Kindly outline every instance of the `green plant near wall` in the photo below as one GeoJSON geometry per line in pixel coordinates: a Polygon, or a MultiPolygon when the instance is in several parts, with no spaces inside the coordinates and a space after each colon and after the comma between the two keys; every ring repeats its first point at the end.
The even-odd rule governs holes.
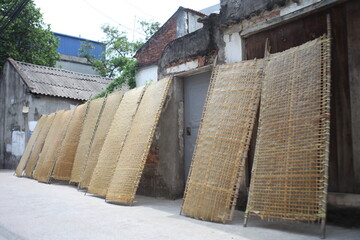
{"type": "Polygon", "coordinates": [[[95,97],[102,97],[120,87],[126,84],[129,88],[133,88],[137,85],[135,84],[136,60],[132,57],[136,51],[143,43],[137,42],[130,42],[127,38],[124,32],[120,32],[117,28],[106,25],[102,27],[107,39],[103,42],[105,46],[105,50],[99,59],[94,57],[90,52],[95,47],[89,42],[83,42],[79,55],[86,58],[91,64],[98,74],[104,77],[114,78],[115,80],[109,84],[105,90],[95,97]]]}
{"type": "Polygon", "coordinates": [[[93,99],[100,98],[106,96],[106,95],[111,93],[125,85],[128,85],[130,89],[134,88],[136,87],[135,76],[137,64],[136,60],[131,59],[124,68],[120,76],[118,77],[107,86],[106,89],[101,92],[91,99],[93,99]]]}
{"type": "MultiPolygon", "coordinates": [[[[97,98],[102,97],[125,85],[126,85],[131,89],[136,87],[135,76],[137,65],[136,59],[132,57],[138,49],[144,44],[140,41],[133,42],[128,40],[125,32],[120,31],[115,27],[104,25],[102,29],[105,35],[105,41],[103,42],[105,46],[105,50],[100,59],[95,58],[90,52],[95,47],[89,42],[83,42],[79,55],[86,58],[91,64],[98,74],[104,77],[114,78],[115,80],[108,85],[106,89],[93,98],[97,98]]],[[[154,32],[159,28],[160,24],[156,22],[139,21],[141,25],[146,37],[145,39],[149,39],[154,32]]]]}

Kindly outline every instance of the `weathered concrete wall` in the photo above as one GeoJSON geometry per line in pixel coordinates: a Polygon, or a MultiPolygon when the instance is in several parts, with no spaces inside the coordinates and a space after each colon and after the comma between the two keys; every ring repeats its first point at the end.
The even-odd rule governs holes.
{"type": "Polygon", "coordinates": [[[181,79],[174,79],[173,83],[169,91],[166,103],[161,115],[151,148],[140,183],[138,191],[138,194],[157,197],[163,197],[171,199],[181,198],[184,190],[184,177],[183,142],[183,84],[181,79]]]}
{"type": "Polygon", "coordinates": [[[203,28],[175,40],[169,43],[164,50],[162,54],[161,58],[159,62],[159,73],[160,77],[164,76],[170,73],[165,69],[172,67],[196,60],[200,61],[196,67],[199,67],[210,64],[213,62],[215,55],[224,53],[222,51],[224,44],[222,33],[218,26],[219,16],[215,14],[211,14],[208,18],[202,20],[203,24],[204,24],[203,28]]]}
{"type": "Polygon", "coordinates": [[[154,65],[147,66],[143,67],[140,67],[137,69],[135,77],[136,85],[138,87],[148,84],[151,82],[156,82],[158,79],[158,68],[156,64],[154,65]]]}
{"type": "Polygon", "coordinates": [[[52,97],[50,96],[36,95],[29,93],[27,86],[24,83],[20,76],[9,62],[6,62],[0,82],[1,89],[0,106],[0,168],[15,169],[17,165],[35,124],[41,115],[51,113],[63,109],[69,109],[81,103],[80,101],[69,99],[52,97]],[[28,108],[28,113],[23,113],[24,106],[28,108]]]}
{"type": "Polygon", "coordinates": [[[37,121],[40,117],[40,116],[44,114],[48,114],[61,110],[66,109],[64,110],[72,109],[79,105],[83,103],[83,101],[76,100],[65,98],[59,98],[51,96],[39,95],[35,95],[31,94],[30,96],[29,94],[29,121],[37,121]]]}
{"type": "MultiPolygon", "coordinates": [[[[13,67],[6,61],[1,79],[2,96],[1,101],[2,112],[1,113],[2,117],[1,121],[2,127],[0,130],[0,135],[2,136],[1,147],[1,151],[0,168],[6,168],[15,169],[18,162],[19,157],[12,154],[18,152],[19,145],[12,147],[13,140],[12,138],[13,132],[20,137],[25,131],[25,124],[27,115],[22,113],[23,109],[23,106],[28,106],[29,102],[27,88],[13,67]]],[[[21,140],[25,141],[25,138],[21,140]]],[[[16,139],[20,141],[21,139],[16,139]]]]}
{"type": "Polygon", "coordinates": [[[160,60],[160,68],[166,67],[173,63],[182,62],[187,59],[205,55],[207,54],[209,50],[215,50],[216,48],[211,40],[210,29],[203,28],[195,32],[189,34],[183,37],[177,39],[169,43],[164,50],[162,56],[160,60]]]}
{"type": "Polygon", "coordinates": [[[225,27],[239,22],[244,19],[248,18],[252,16],[257,15],[264,11],[268,11],[272,10],[276,6],[283,6],[289,1],[285,0],[221,0],[221,8],[220,13],[221,17],[220,22],[221,20],[221,26],[225,27]]]}

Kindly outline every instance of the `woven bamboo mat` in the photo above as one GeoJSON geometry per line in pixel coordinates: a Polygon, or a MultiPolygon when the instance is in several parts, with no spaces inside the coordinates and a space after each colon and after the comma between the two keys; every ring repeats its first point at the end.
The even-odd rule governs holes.
{"type": "Polygon", "coordinates": [[[48,115],[45,121],[43,128],[42,128],[40,133],[35,142],[32,150],[30,154],[28,162],[25,169],[25,176],[31,178],[33,177],[33,172],[37,164],[39,157],[40,154],[43,148],[44,143],[48,133],[53,123],[56,113],[55,113],[48,115]]]}
{"type": "Polygon", "coordinates": [[[77,148],[79,141],[83,123],[86,115],[87,108],[89,104],[85,103],[75,108],[75,112],[69,124],[66,134],[62,143],[52,175],[53,179],[65,181],[70,181],[72,168],[77,148]]]}
{"type": "Polygon", "coordinates": [[[81,176],[85,166],[93,137],[94,133],[96,130],[96,126],[99,117],[101,113],[102,108],[106,98],[100,98],[91,101],[84,121],[75,157],[72,170],[70,182],[76,183],[80,183],[81,176]]]}
{"type": "Polygon", "coordinates": [[[114,202],[124,204],[131,205],[135,197],[136,192],[149,150],[162,108],[164,104],[171,80],[171,78],[165,78],[147,87],[133,121],[118,161],[116,169],[111,182],[105,199],[109,202],[114,202]]]}
{"type": "Polygon", "coordinates": [[[44,165],[43,167],[45,160],[46,162],[46,156],[48,152],[51,147],[51,145],[55,139],[57,133],[56,129],[59,128],[59,130],[62,126],[60,125],[62,122],[64,110],[59,110],[61,111],[57,111],[54,117],[53,123],[52,124],[44,141],[44,143],[41,151],[38,157],[37,163],[34,170],[33,174],[33,178],[37,180],[38,180],[40,176],[43,176],[45,171],[43,171],[44,165]]]}
{"type": "Polygon", "coordinates": [[[33,132],[28,142],[24,152],[20,160],[15,173],[19,177],[23,175],[23,172],[29,159],[31,153],[35,143],[45,123],[47,116],[48,115],[42,115],[40,119],[39,119],[33,132]]]}
{"type": "Polygon", "coordinates": [[[63,140],[66,133],[67,128],[74,112],[74,110],[70,110],[66,111],[62,110],[57,113],[55,117],[54,122],[52,126],[49,131],[48,135],[45,141],[44,146],[39,158],[38,163],[35,169],[34,174],[34,178],[40,182],[44,182],[48,183],[50,179],[51,174],[60,148],[63,140]]]}
{"type": "Polygon", "coordinates": [[[203,112],[202,122],[200,127],[186,188],[181,214],[198,219],[224,223],[228,220],[232,220],[234,208],[236,203],[241,177],[243,176],[245,160],[247,156],[251,136],[259,103],[260,95],[261,82],[263,75],[261,70],[263,66],[264,62],[260,60],[247,61],[217,66],[213,72],[212,78],[203,112]]]}
{"type": "Polygon", "coordinates": [[[260,123],[256,146],[249,196],[246,214],[259,216],[263,219],[271,219],[309,221],[318,221],[325,217],[326,210],[328,151],[329,141],[330,95],[330,76],[329,72],[330,52],[330,40],[324,37],[271,56],[266,68],[261,101],[260,118],[260,123]]]}
{"type": "Polygon", "coordinates": [[[125,93],[123,98],[115,114],[102,148],[88,188],[89,193],[105,196],[109,185],[116,167],[117,162],[124,143],[132,122],[134,116],[137,110],[145,88],[140,86],[139,88],[133,89],[125,93]]]}
{"type": "Polygon", "coordinates": [[[122,92],[117,92],[107,96],[105,105],[101,114],[95,134],[90,148],[88,158],[85,165],[85,168],[82,174],[81,179],[79,184],[80,188],[88,188],[89,183],[93,173],[95,167],[98,161],[99,155],[110,127],[112,120],[113,122],[114,115],[119,106],[123,95],[122,92]]]}

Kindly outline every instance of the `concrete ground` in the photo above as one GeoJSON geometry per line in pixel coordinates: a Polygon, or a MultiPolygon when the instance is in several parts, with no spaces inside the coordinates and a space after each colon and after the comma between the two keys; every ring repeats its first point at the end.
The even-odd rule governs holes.
{"type": "MultiPolygon", "coordinates": [[[[5,170],[0,170],[0,239],[45,239],[49,240],[64,239],[123,239],[127,240],[136,239],[177,239],[181,240],[198,239],[214,240],[241,239],[274,239],[278,240],[285,239],[319,239],[319,224],[308,224],[273,222],[261,221],[254,217],[250,218],[247,229],[243,227],[243,212],[236,211],[234,221],[229,224],[221,224],[202,221],[193,219],[179,215],[182,200],[164,200],[141,196],[137,196],[135,206],[121,206],[104,203],[104,199],[89,195],[85,196],[83,192],[78,192],[74,186],[58,184],[47,184],[39,183],[31,179],[13,177],[13,171],[5,170]]],[[[327,239],[360,239],[360,230],[329,225],[327,229],[327,239]]]]}

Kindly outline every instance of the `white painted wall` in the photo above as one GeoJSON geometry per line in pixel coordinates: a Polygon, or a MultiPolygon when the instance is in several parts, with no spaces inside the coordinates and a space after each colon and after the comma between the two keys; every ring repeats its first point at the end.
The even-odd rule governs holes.
{"type": "Polygon", "coordinates": [[[240,36],[239,32],[236,32],[232,33],[224,34],[225,50],[225,62],[228,63],[239,62],[243,60],[243,54],[242,43],[243,39],[240,36]]]}
{"type": "Polygon", "coordinates": [[[157,65],[150,65],[152,66],[140,67],[139,67],[137,71],[135,76],[136,86],[139,87],[148,84],[152,82],[156,82],[158,79],[158,69],[157,65]]]}

